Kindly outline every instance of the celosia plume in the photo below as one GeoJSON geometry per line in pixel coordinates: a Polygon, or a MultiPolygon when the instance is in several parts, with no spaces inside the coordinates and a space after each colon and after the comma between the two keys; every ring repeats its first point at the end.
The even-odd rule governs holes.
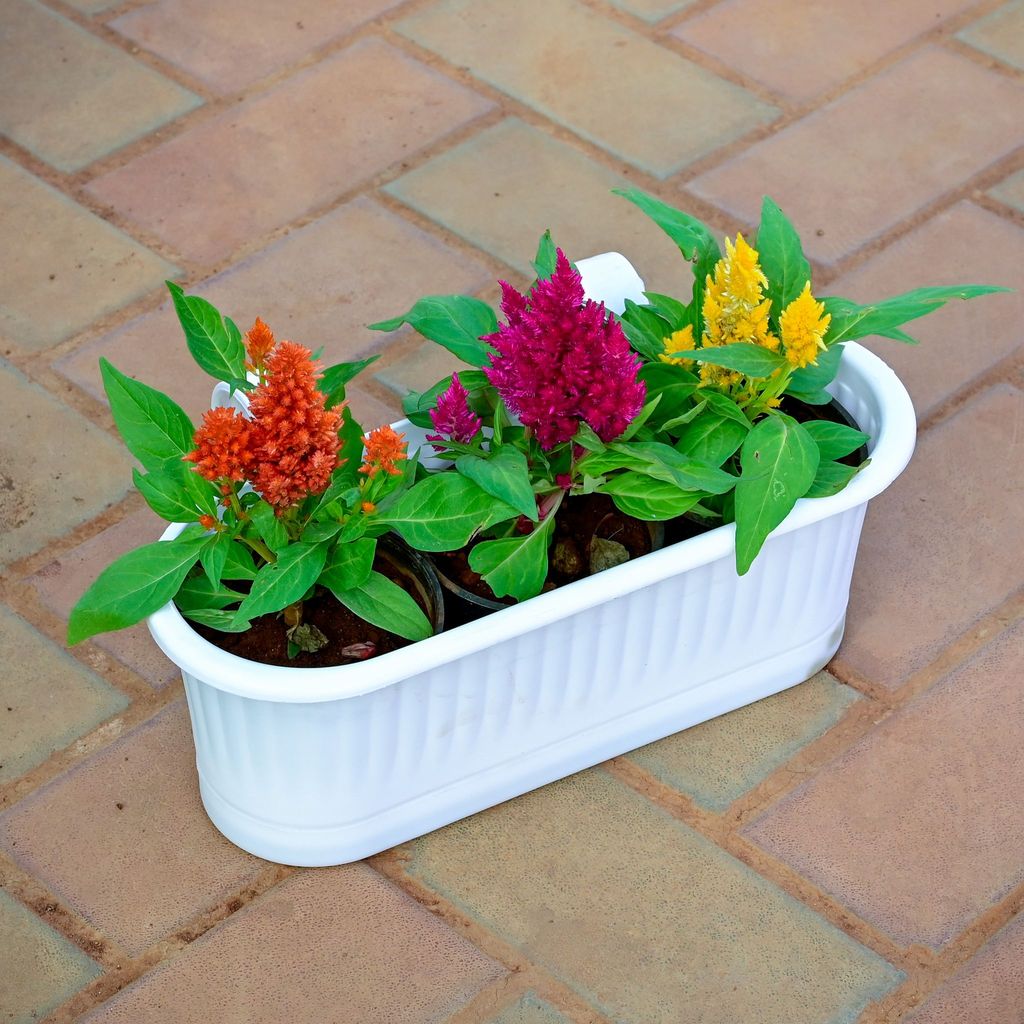
{"type": "Polygon", "coordinates": [[[377,428],[363,438],[365,452],[360,470],[372,479],[381,471],[391,475],[398,475],[402,472],[395,464],[407,458],[406,445],[403,434],[398,433],[390,425],[377,428]]]}
{"type": "Polygon", "coordinates": [[[619,436],[642,409],[646,391],[645,384],[636,378],[641,362],[631,350],[617,318],[606,314],[604,305],[584,299],[583,282],[562,251],[558,249],[556,269],[551,278],[538,282],[527,297],[503,281],[502,309],[508,322],[486,339],[497,351],[484,372],[510,410],[518,415],[524,425],[533,429],[542,448],[549,449],[572,438],[583,421],[607,442],[619,436]]]}
{"type": "Polygon", "coordinates": [[[695,350],[695,344],[692,324],[688,324],[682,329],[674,332],[663,341],[664,352],[659,357],[661,361],[677,365],[689,365],[693,359],[686,358],[684,354],[695,350]]]}
{"type": "Polygon", "coordinates": [[[457,373],[453,373],[451,385],[437,399],[436,407],[430,410],[430,419],[437,433],[427,435],[427,441],[435,442],[435,448],[441,450],[444,441],[452,441],[463,444],[469,444],[480,430],[482,425],[482,419],[471,411],[468,404],[468,393],[460,381],[457,373]]]}
{"type": "MultiPolygon", "coordinates": [[[[712,275],[708,275],[702,309],[704,320],[703,346],[719,346],[736,343],[753,343],[774,351],[779,347],[779,339],[771,333],[769,323],[770,299],[763,298],[763,290],[767,285],[767,280],[758,262],[758,252],[746,243],[741,233],[737,235],[735,245],[726,238],[726,256],[719,260],[712,275]]],[[[702,363],[700,372],[701,382],[727,386],[737,382],[741,375],[723,368],[702,363]]]]}
{"type": "Polygon", "coordinates": [[[262,319],[257,317],[253,326],[247,333],[245,340],[245,344],[248,357],[248,369],[255,369],[262,366],[275,344],[274,334],[262,319]]]}
{"type": "Polygon", "coordinates": [[[338,465],[340,409],[326,410],[324,395],[316,388],[317,372],[309,350],[288,340],[275,345],[272,332],[259,318],[247,337],[247,348],[254,365],[263,365],[265,378],[249,395],[250,418],[244,418],[228,407],[208,411],[194,437],[195,450],[185,456],[207,480],[222,482],[222,491],[230,495],[231,489],[223,481],[248,481],[279,514],[308,495],[322,493],[338,465]]]}
{"type": "Polygon", "coordinates": [[[216,481],[223,479],[241,481],[247,478],[255,463],[252,441],[253,424],[230,408],[221,407],[204,412],[203,421],[193,436],[195,448],[184,457],[185,461],[193,462],[197,472],[207,480],[216,481]]]}
{"type": "Polygon", "coordinates": [[[779,325],[786,356],[791,365],[798,368],[816,362],[818,353],[826,348],[823,338],[831,321],[831,315],[824,312],[824,304],[815,300],[810,290],[810,283],[806,282],[799,296],[790,303],[780,315],[779,325]]]}
{"type": "Polygon", "coordinates": [[[276,509],[283,510],[308,495],[320,493],[326,489],[332,473],[338,465],[340,409],[325,410],[325,396],[317,387],[317,371],[309,349],[290,341],[281,341],[266,358],[267,380],[250,393],[250,410],[254,423],[256,471],[250,483],[276,509]]]}

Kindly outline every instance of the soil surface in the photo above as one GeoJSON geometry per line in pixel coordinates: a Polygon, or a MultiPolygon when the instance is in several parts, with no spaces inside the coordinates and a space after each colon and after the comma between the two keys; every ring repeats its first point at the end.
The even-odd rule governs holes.
{"type": "MultiPolygon", "coordinates": [[[[631,560],[648,553],[654,548],[648,525],[619,511],[608,495],[592,494],[567,497],[561,504],[555,516],[555,532],[552,540],[549,575],[544,590],[549,591],[590,575],[591,546],[595,537],[621,544],[631,560]]],[[[515,604],[512,598],[497,599],[482,578],[470,568],[468,561],[470,545],[453,552],[436,554],[432,557],[440,573],[475,595],[505,604],[515,604]]]]}
{"type": "MultiPolygon", "coordinates": [[[[189,625],[202,637],[219,648],[239,657],[264,664],[295,668],[315,668],[349,664],[367,659],[340,653],[344,648],[358,644],[372,644],[371,658],[407,646],[412,642],[362,620],[343,605],[327,589],[317,588],[316,595],[303,604],[303,622],[316,626],[327,638],[327,644],[315,653],[300,652],[293,658],[288,657],[287,627],[281,613],[272,613],[253,620],[251,629],[241,633],[226,633],[190,621],[189,625]]],[[[390,561],[378,557],[373,568],[395,582],[414,598],[430,620],[431,613],[413,581],[405,571],[397,569],[390,561]]]]}

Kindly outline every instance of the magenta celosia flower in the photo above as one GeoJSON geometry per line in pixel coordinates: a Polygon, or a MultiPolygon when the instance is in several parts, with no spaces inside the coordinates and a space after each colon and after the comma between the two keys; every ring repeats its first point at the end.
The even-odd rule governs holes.
{"type": "Polygon", "coordinates": [[[632,351],[616,317],[606,314],[604,305],[584,299],[582,279],[559,248],[555,273],[549,279],[539,282],[527,297],[503,281],[502,309],[508,322],[486,339],[497,351],[484,372],[510,410],[534,431],[541,446],[547,450],[574,437],[581,421],[586,423],[606,442],[618,437],[641,410],[647,389],[637,376],[641,361],[632,351]]]}
{"type": "Polygon", "coordinates": [[[429,411],[430,418],[437,433],[427,436],[427,440],[440,443],[433,446],[440,451],[445,441],[453,441],[464,444],[470,444],[481,428],[482,422],[479,416],[473,413],[468,406],[468,393],[459,380],[457,373],[452,373],[452,382],[448,389],[439,396],[435,408],[429,411]]]}

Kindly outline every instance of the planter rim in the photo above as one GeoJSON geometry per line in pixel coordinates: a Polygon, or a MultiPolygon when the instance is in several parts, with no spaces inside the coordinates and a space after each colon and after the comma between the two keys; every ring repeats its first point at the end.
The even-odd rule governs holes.
{"type": "MultiPolygon", "coordinates": [[[[317,668],[295,668],[264,665],[231,655],[197,635],[171,601],[147,619],[155,643],[184,671],[223,691],[251,699],[293,703],[317,703],[357,697],[394,684],[533,629],[544,626],[701,565],[733,555],[735,524],[728,524],[639,558],[411,645],[358,664],[317,668]]],[[[825,498],[801,499],[772,536],[784,534],[865,503],[888,487],[907,465],[915,446],[916,422],[912,403],[904,385],[883,360],[855,342],[845,343],[840,373],[829,392],[841,383],[857,393],[871,393],[878,407],[878,425],[870,446],[871,461],[840,493],[825,498]]],[[[171,524],[160,539],[171,540],[185,528],[185,524],[171,524]]],[[[407,421],[398,422],[396,430],[408,425],[407,421]]]]}

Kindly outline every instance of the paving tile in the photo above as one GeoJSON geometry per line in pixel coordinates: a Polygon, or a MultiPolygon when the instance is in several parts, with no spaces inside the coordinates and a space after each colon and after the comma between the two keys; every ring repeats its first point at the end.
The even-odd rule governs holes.
{"type": "Polygon", "coordinates": [[[501,0],[444,0],[399,22],[397,28],[407,36],[611,152],[659,177],[665,177],[775,117],[777,110],[742,89],[572,0],[522,0],[512,5],[501,0]],[[609,79],[609,66],[615,69],[614,79],[609,79]]]}
{"type": "Polygon", "coordinates": [[[114,6],[119,0],[64,0],[68,6],[86,14],[96,14],[114,6]]]}
{"type": "Polygon", "coordinates": [[[528,278],[533,274],[530,264],[543,231],[550,228],[557,244],[574,260],[607,251],[620,251],[632,261],[650,289],[686,296],[693,277],[678,250],[658,228],[626,200],[611,194],[611,190],[631,183],[593,161],[573,147],[515,119],[507,119],[392,182],[385,190],[474,244],[500,258],[528,278]]]}
{"type": "Polygon", "coordinates": [[[968,0],[904,0],[897,4],[881,0],[852,4],[838,0],[785,0],[766,5],[755,0],[727,0],[680,24],[673,35],[716,57],[792,101],[804,101],[834,87],[922,33],[941,24],[943,20],[972,5],[968,0]]]}
{"type": "Polygon", "coordinates": [[[178,251],[198,262],[213,262],[255,238],[313,210],[396,161],[404,159],[490,108],[490,103],[378,40],[366,40],[296,75],[271,90],[196,127],[90,184],[94,196],[165,240],[178,251]],[[242,159],[224,159],[227,153],[244,154],[242,159]]]}
{"type": "MultiPolygon", "coordinates": [[[[103,569],[116,559],[130,550],[158,539],[167,525],[148,509],[132,514],[44,566],[29,581],[39,594],[46,607],[62,619],[66,619],[77,600],[103,569]]],[[[144,622],[128,629],[99,635],[92,641],[144,678],[155,688],[161,688],[180,677],[180,672],[162,653],[152,639],[144,622]]]]}
{"type": "Polygon", "coordinates": [[[396,398],[389,402],[383,402],[374,395],[351,384],[346,390],[347,399],[354,418],[367,431],[377,426],[392,423],[404,417],[400,400],[396,398]]]}
{"type": "Polygon", "coordinates": [[[799,749],[831,728],[858,696],[823,671],[802,684],[629,753],[628,757],[668,786],[685,793],[705,807],[717,811],[725,810],[733,801],[759,783],[777,767],[792,757],[799,749]]]}
{"type": "Polygon", "coordinates": [[[1024,71],[1024,0],[1013,0],[1002,7],[964,29],[958,34],[958,38],[982,51],[1024,71]]]}
{"type": "Polygon", "coordinates": [[[505,971],[387,881],[362,864],[300,873],[280,884],[82,1020],[84,1024],[200,1024],[216,1021],[225,1024],[279,1024],[283,1021],[330,1021],[334,1024],[439,1024],[505,971]]]}
{"type": "Polygon", "coordinates": [[[837,659],[879,684],[893,689],[933,660],[944,647],[1021,586],[1019,553],[1024,549],[1024,521],[1010,512],[1024,502],[1024,477],[1011,471],[1024,422],[1024,393],[1002,384],[971,402],[959,414],[923,435],[909,468],[892,487],[871,503],[862,535],[851,592],[846,634],[837,659]]]}
{"type": "Polygon", "coordinates": [[[0,9],[0,130],[20,145],[62,171],[73,172],[201,104],[197,96],[32,0],[6,0],[0,9]]]}
{"type": "Polygon", "coordinates": [[[528,993],[523,998],[491,1020],[487,1024],[570,1024],[567,1018],[533,993],[528,993]]]}
{"type": "Polygon", "coordinates": [[[918,1011],[905,1018],[906,1024],[1024,1024],[1024,917],[1018,917],[989,942],[971,961],[931,995],[918,1011]]]}
{"type": "Polygon", "coordinates": [[[1024,810],[1018,797],[1024,782],[1024,753],[1019,740],[1024,724],[1024,696],[1019,685],[1024,671],[1024,625],[1000,637],[960,671],[893,716],[745,830],[752,838],[898,941],[940,948],[1024,878],[1024,810]]]}
{"type": "Polygon", "coordinates": [[[927,317],[909,324],[906,330],[922,344],[910,347],[887,339],[872,339],[865,343],[895,369],[908,388],[919,417],[927,416],[937,405],[970,384],[971,380],[1024,345],[1024,298],[1017,269],[1024,261],[1024,229],[968,202],[961,202],[926,222],[848,274],[829,284],[827,292],[867,303],[921,286],[984,283],[1014,288],[1012,293],[988,296],[967,302],[953,302],[927,317]]]}
{"type": "MultiPolygon", "coordinates": [[[[365,325],[406,310],[423,294],[474,292],[491,276],[482,266],[368,199],[358,199],[295,231],[246,260],[191,290],[211,301],[245,329],[260,314],[282,338],[291,338],[315,350],[322,347],[325,365],[378,352],[390,342],[390,336],[366,330],[365,325]]],[[[103,401],[98,360],[103,355],[126,373],[169,392],[196,421],[208,404],[212,381],[193,364],[169,301],[157,310],[86,346],[58,364],[59,371],[103,401]]],[[[381,406],[354,397],[353,404],[359,415],[379,416],[381,406]]],[[[358,396],[360,377],[352,388],[358,396]]]]}
{"type": "Polygon", "coordinates": [[[97,318],[111,313],[149,291],[174,274],[177,269],[76,203],[0,156],[0,217],[10,238],[20,239],[18,247],[5,247],[0,257],[0,332],[22,350],[33,351],[49,347],[84,329],[97,318]]]}
{"type": "Polygon", "coordinates": [[[1024,213],[1024,171],[1018,171],[988,191],[996,198],[1017,209],[1024,213]]]}
{"type": "Polygon", "coordinates": [[[64,902],[134,955],[247,884],[266,863],[243,852],[220,835],[207,818],[200,803],[188,713],[183,702],[177,702],[151,720],[0,815],[0,845],[28,871],[45,882],[64,902]]]}
{"type": "Polygon", "coordinates": [[[696,833],[598,769],[568,778],[446,828],[409,845],[409,870],[547,969],[614,1020],[671,1021],[675,1024],[727,1024],[756,1020],[760,1024],[833,1024],[854,1020],[862,1008],[897,983],[900,973],[696,833]]]}
{"type": "Polygon", "coordinates": [[[614,5],[651,23],[657,22],[690,6],[694,0],[610,0],[614,5]]]}
{"type": "Polygon", "coordinates": [[[33,629],[23,620],[0,605],[0,663],[5,667],[0,679],[0,783],[5,783],[21,775],[128,705],[127,698],[33,629]]]}
{"type": "Polygon", "coordinates": [[[968,58],[928,46],[828,104],[689,183],[687,188],[747,223],[757,223],[763,194],[771,195],[795,224],[809,256],[830,265],[864,245],[1012,150],[1018,143],[1024,84],[982,68],[968,58]]]}
{"type": "Polygon", "coordinates": [[[0,973],[0,1018],[7,1024],[29,1024],[42,1018],[100,974],[100,968],[80,950],[0,889],[0,948],[3,952],[3,969],[0,973]]]}
{"type": "Polygon", "coordinates": [[[252,0],[244,5],[211,4],[202,0],[160,0],[117,17],[111,24],[116,30],[191,74],[219,92],[236,91],[297,61],[395,6],[398,0],[349,0],[342,4],[325,4],[317,0],[294,0],[286,5],[274,0],[252,0]]]}
{"type": "Polygon", "coordinates": [[[408,354],[390,365],[377,371],[373,376],[394,392],[399,401],[409,390],[421,391],[425,390],[454,371],[466,368],[465,364],[439,345],[424,341],[408,354]]]}
{"type": "Polygon", "coordinates": [[[125,494],[131,483],[129,458],[112,438],[60,403],[0,358],[0,407],[3,411],[4,427],[0,447],[0,566],[33,551],[95,515],[125,494]]]}

